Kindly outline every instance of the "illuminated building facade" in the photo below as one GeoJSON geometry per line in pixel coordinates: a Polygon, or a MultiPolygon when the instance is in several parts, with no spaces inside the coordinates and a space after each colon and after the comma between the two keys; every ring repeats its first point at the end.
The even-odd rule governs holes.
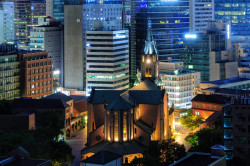
{"type": "Polygon", "coordinates": [[[87,90],[89,94],[91,92],[92,88],[97,89],[110,89],[125,90],[129,88],[129,41],[128,30],[119,30],[115,31],[87,31],[86,36],[87,44],[86,42],[87,52],[86,50],[87,58],[87,90]]]}
{"type": "Polygon", "coordinates": [[[60,85],[63,85],[63,37],[63,33],[62,24],[61,24],[54,19],[50,17],[47,17],[43,18],[39,18],[40,26],[33,27],[31,32],[30,33],[30,50],[40,50],[45,51],[45,49],[48,53],[48,56],[53,58],[53,75],[59,79],[60,79],[60,85]]]}
{"type": "Polygon", "coordinates": [[[14,17],[14,3],[12,2],[3,2],[1,3],[0,4],[0,44],[7,41],[13,41],[15,40],[14,17]]]}
{"type": "Polygon", "coordinates": [[[0,45],[0,100],[9,100],[20,97],[20,70],[19,65],[20,67],[20,62],[18,61],[17,54],[14,48],[8,51],[3,48],[4,47],[9,47],[5,45],[0,45]]]}
{"type": "Polygon", "coordinates": [[[84,8],[82,9],[83,15],[82,27],[83,33],[82,31],[83,51],[83,57],[84,69],[83,76],[84,82],[84,86],[86,86],[86,69],[87,63],[86,65],[87,49],[86,32],[89,31],[109,31],[120,30],[123,28],[122,17],[122,12],[123,6],[120,1],[115,0],[113,1],[83,1],[84,5],[82,7],[84,8]]]}
{"type": "Polygon", "coordinates": [[[30,27],[26,25],[30,25],[31,15],[30,16],[31,10],[31,4],[30,0],[15,0],[14,2],[15,12],[15,39],[19,41],[22,44],[29,43],[29,35],[30,27]]]}
{"type": "Polygon", "coordinates": [[[227,22],[231,22],[232,30],[232,35],[243,36],[250,35],[250,14],[249,10],[250,10],[249,2],[245,0],[240,0],[236,1],[230,0],[215,0],[215,20],[227,22]]]}
{"type": "Polygon", "coordinates": [[[197,88],[200,83],[200,72],[183,69],[183,62],[175,61],[170,61],[166,62],[160,62],[159,65],[159,75],[161,82],[161,84],[165,90],[168,95],[168,102],[169,106],[173,106],[178,109],[187,109],[192,107],[192,103],[191,101],[194,96],[194,89],[196,86],[197,88]]]}
{"type": "Polygon", "coordinates": [[[144,41],[146,37],[147,20],[151,18],[152,26],[152,31],[158,52],[159,56],[159,60],[167,60],[168,57],[178,58],[179,54],[179,50],[183,48],[183,35],[189,31],[189,0],[130,0],[126,3],[131,4],[131,57],[136,57],[136,67],[140,69],[141,63],[141,52],[144,41]]]}
{"type": "Polygon", "coordinates": [[[64,22],[64,0],[53,0],[53,17],[58,21],[64,22]]]}
{"type": "Polygon", "coordinates": [[[38,24],[38,19],[41,18],[46,17],[46,4],[45,0],[39,0],[41,1],[35,0],[31,0],[31,21],[29,27],[30,25],[30,29],[31,31],[31,27],[39,25],[38,24]]]}
{"type": "Polygon", "coordinates": [[[208,27],[206,33],[188,34],[185,35],[184,44],[185,50],[181,51],[180,60],[184,62],[184,68],[190,70],[199,71],[201,74],[201,82],[217,80],[235,77],[239,76],[238,75],[237,70],[238,64],[235,56],[230,50],[231,46],[231,42],[230,25],[225,23],[215,22],[208,22],[208,27]]]}
{"type": "Polygon", "coordinates": [[[215,20],[214,19],[214,0],[205,0],[207,1],[201,0],[190,0],[190,5],[189,3],[190,9],[189,8],[190,14],[189,13],[190,18],[190,32],[203,32],[206,30],[207,26],[207,22],[215,20]]]}
{"type": "Polygon", "coordinates": [[[88,120],[88,137],[87,142],[88,146],[81,151],[83,161],[88,157],[97,153],[101,150],[106,150],[123,155],[123,163],[130,162],[135,158],[133,157],[141,158],[143,153],[149,146],[150,141],[158,141],[170,138],[169,116],[167,102],[167,95],[164,90],[160,90],[150,79],[146,79],[145,81],[127,91],[121,90],[93,90],[89,99],[88,120]]]}

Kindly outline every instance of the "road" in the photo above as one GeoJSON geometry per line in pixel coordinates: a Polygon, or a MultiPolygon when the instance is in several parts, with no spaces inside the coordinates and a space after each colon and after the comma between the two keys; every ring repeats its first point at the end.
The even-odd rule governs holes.
{"type": "Polygon", "coordinates": [[[75,158],[72,164],[70,165],[73,166],[80,166],[80,161],[81,163],[80,156],[80,151],[84,148],[87,141],[87,128],[85,128],[77,132],[72,134],[73,135],[77,135],[74,137],[72,137],[69,139],[65,141],[70,145],[72,149],[72,153],[75,157],[75,158]]]}

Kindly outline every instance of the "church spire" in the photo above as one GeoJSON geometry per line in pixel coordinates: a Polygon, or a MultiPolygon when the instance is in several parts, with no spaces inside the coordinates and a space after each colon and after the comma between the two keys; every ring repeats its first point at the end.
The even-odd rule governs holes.
{"type": "Polygon", "coordinates": [[[157,50],[155,40],[154,42],[151,28],[151,20],[148,20],[147,32],[146,41],[145,39],[145,44],[142,51],[142,63],[141,67],[142,75],[142,80],[144,80],[147,78],[151,79],[153,82],[157,77],[158,79],[158,52],[157,50]]]}
{"type": "Polygon", "coordinates": [[[156,44],[153,38],[151,27],[151,20],[148,20],[147,31],[147,36],[146,38],[144,47],[142,52],[143,52],[144,55],[153,54],[157,54],[156,44]]]}

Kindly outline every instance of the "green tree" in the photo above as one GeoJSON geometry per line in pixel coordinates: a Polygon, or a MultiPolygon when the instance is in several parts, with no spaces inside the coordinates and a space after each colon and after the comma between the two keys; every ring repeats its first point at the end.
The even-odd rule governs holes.
{"type": "Polygon", "coordinates": [[[216,127],[212,126],[214,127],[210,127],[202,129],[194,133],[187,136],[185,140],[190,144],[192,145],[191,151],[206,152],[210,152],[210,147],[216,144],[221,144],[223,143],[222,138],[222,132],[220,128],[216,127]]]}
{"type": "Polygon", "coordinates": [[[169,140],[164,140],[159,144],[160,154],[160,158],[161,162],[162,162],[167,165],[171,164],[180,159],[186,156],[186,150],[184,146],[174,141],[174,139],[167,139],[169,140]]]}
{"type": "Polygon", "coordinates": [[[37,123],[36,121],[37,126],[37,130],[36,130],[40,138],[47,140],[58,140],[58,136],[61,134],[63,134],[62,130],[64,127],[64,122],[62,117],[58,112],[52,111],[44,111],[46,112],[39,113],[37,116],[37,123]]]}
{"type": "Polygon", "coordinates": [[[180,118],[180,123],[187,129],[193,130],[198,127],[199,127],[202,122],[202,119],[198,118],[198,116],[192,115],[192,111],[190,110],[188,110],[187,115],[180,118]]]}

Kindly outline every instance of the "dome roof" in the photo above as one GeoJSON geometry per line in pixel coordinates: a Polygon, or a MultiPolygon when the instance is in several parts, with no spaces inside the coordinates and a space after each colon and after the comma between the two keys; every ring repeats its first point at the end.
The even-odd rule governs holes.
{"type": "Polygon", "coordinates": [[[143,47],[142,54],[145,55],[150,55],[157,54],[157,50],[155,40],[154,42],[151,28],[151,20],[148,20],[147,36],[145,42],[144,49],[143,47]]]}

